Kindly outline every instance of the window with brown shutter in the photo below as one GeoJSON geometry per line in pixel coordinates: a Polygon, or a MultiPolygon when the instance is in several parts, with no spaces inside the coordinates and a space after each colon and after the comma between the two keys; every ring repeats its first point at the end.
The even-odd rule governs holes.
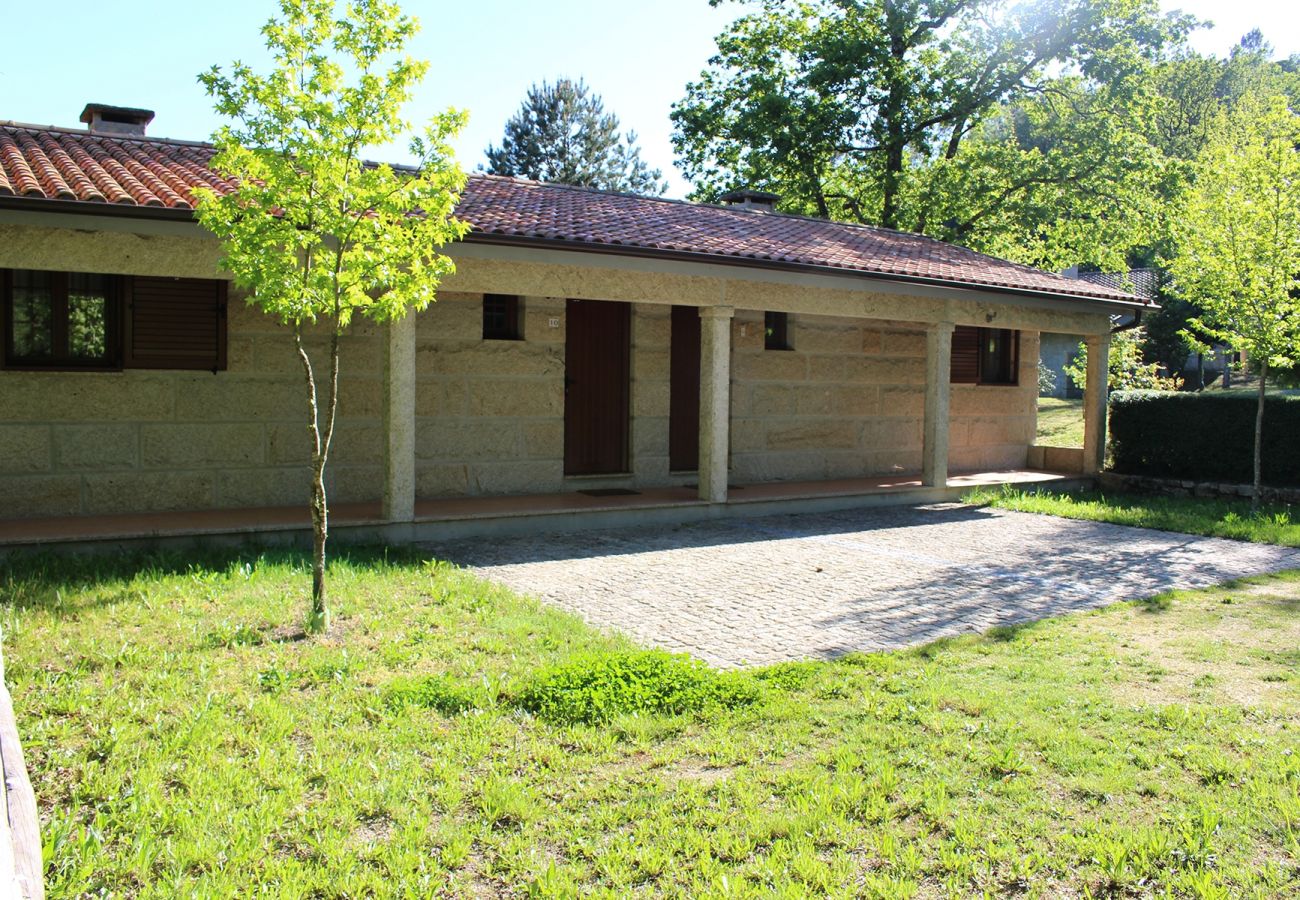
{"type": "Polygon", "coordinates": [[[1014,330],[957,326],[954,331],[952,341],[950,382],[986,385],[1014,385],[1018,383],[1019,332],[1014,330]]]}
{"type": "Polygon", "coordinates": [[[226,368],[226,282],[214,280],[123,276],[29,270],[0,270],[0,340],[5,368],[87,369],[116,370],[124,368],[219,370],[226,368]]]}
{"type": "Polygon", "coordinates": [[[966,326],[956,326],[952,336],[951,369],[950,382],[977,384],[979,380],[980,343],[979,338],[980,329],[966,326]]]}
{"type": "Polygon", "coordinates": [[[127,318],[125,365],[130,368],[177,369],[218,371],[226,369],[226,282],[217,280],[170,278],[135,276],[127,280],[128,312],[127,318]]]}

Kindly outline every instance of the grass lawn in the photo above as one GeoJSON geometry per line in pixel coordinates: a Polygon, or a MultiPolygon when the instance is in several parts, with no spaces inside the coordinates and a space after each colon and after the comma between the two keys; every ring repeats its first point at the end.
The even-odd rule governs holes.
{"type": "Polygon", "coordinates": [[[1046,397],[1038,397],[1038,429],[1035,443],[1046,446],[1083,448],[1084,441],[1083,400],[1046,397]]]}
{"type": "Polygon", "coordinates": [[[1300,573],[1111,608],[905,651],[729,674],[635,653],[628,644],[444,565],[358,554],[333,566],[336,629],[325,639],[303,640],[298,630],[308,578],[305,559],[291,555],[10,564],[0,574],[8,673],[43,818],[50,897],[299,897],[558,896],[793,897],[1098,896],[1276,897],[1300,894],[1300,573]]]}
{"type": "Polygon", "coordinates": [[[1252,513],[1249,500],[1236,501],[1129,494],[1102,494],[1095,492],[1033,492],[1001,488],[973,490],[963,498],[966,502],[1027,512],[1247,541],[1300,547],[1300,522],[1288,505],[1264,505],[1258,513],[1252,513]]]}

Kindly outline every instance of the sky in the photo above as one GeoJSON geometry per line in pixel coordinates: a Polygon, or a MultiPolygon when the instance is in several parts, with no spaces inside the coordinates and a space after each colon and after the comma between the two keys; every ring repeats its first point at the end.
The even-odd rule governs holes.
{"type": "MultiPolygon", "coordinates": [[[[455,146],[463,166],[472,170],[484,162],[483,149],[500,140],[506,119],[518,108],[531,83],[563,77],[584,78],[626,128],[637,132],[645,159],[669,179],[669,196],[683,197],[690,188],[673,165],[669,109],[706,64],[714,48],[713,39],[740,10],[735,3],[713,8],[704,0],[654,0],[649,4],[620,0],[405,0],[402,8],[420,18],[423,27],[410,52],[431,62],[430,72],[409,110],[413,120],[453,105],[470,111],[470,122],[455,146]]],[[[259,28],[276,8],[273,0],[223,0],[219,3],[169,0],[63,0],[55,4],[0,0],[4,53],[0,55],[0,120],[79,127],[77,117],[87,101],[156,110],[150,135],[205,140],[220,122],[195,76],[206,68],[238,59],[253,63],[265,58],[259,28]]],[[[1300,52],[1300,4],[1290,0],[1161,0],[1164,9],[1181,9],[1216,25],[1193,35],[1192,45],[1200,51],[1222,55],[1246,32],[1258,26],[1281,57],[1300,52]]],[[[399,148],[382,158],[403,161],[399,148]]]]}

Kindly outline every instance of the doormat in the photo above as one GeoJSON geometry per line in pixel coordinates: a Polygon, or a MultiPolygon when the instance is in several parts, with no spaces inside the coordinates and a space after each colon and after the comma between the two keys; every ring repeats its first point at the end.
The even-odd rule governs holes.
{"type": "Polygon", "coordinates": [[[594,497],[631,496],[639,495],[641,492],[636,490],[624,488],[601,488],[599,489],[591,489],[579,490],[578,493],[589,496],[594,497]]]}

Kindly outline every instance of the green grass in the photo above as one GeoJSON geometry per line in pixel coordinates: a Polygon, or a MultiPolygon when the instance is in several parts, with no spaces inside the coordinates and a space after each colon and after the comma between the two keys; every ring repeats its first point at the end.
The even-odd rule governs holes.
{"type": "Polygon", "coordinates": [[[444,565],[356,552],[331,568],[337,624],[328,637],[304,640],[299,628],[309,576],[305,559],[292,555],[0,564],[0,607],[11,686],[44,823],[49,897],[426,897],[430,896],[909,897],[1025,896],[1278,897],[1300,893],[1300,578],[1286,577],[1161,598],[896,652],[723,675],[636,647],[444,565]]]}
{"type": "Polygon", "coordinates": [[[1084,437],[1083,400],[1046,397],[1038,397],[1038,424],[1036,444],[1055,447],[1083,447],[1084,437]]]}
{"type": "Polygon", "coordinates": [[[1257,512],[1252,512],[1249,500],[1240,501],[1127,494],[1101,494],[1094,492],[1034,492],[1004,488],[974,490],[963,498],[968,503],[1071,518],[1256,542],[1300,547],[1300,520],[1288,505],[1265,505],[1257,512]]]}

